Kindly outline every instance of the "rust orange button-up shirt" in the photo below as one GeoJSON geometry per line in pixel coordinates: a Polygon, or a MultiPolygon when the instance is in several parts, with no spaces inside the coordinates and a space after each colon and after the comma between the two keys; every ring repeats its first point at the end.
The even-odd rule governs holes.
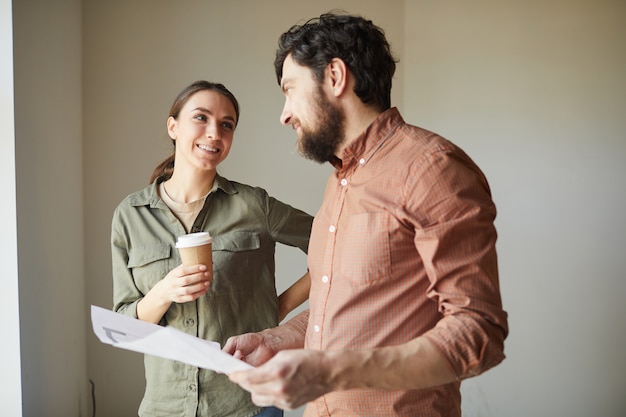
{"type": "MultiPolygon", "coordinates": [[[[354,142],[344,151],[328,181],[322,205],[315,218],[309,245],[309,266],[312,282],[308,312],[296,318],[292,324],[306,329],[305,348],[321,350],[350,350],[402,344],[423,335],[437,346],[449,361],[459,380],[482,372],[503,360],[503,342],[508,332],[507,316],[502,308],[498,279],[496,251],[495,209],[487,182],[481,171],[462,150],[436,134],[405,123],[396,108],[385,112],[354,142]]],[[[394,391],[360,389],[329,393],[308,405],[304,416],[460,416],[460,381],[431,389],[394,391]]]]}

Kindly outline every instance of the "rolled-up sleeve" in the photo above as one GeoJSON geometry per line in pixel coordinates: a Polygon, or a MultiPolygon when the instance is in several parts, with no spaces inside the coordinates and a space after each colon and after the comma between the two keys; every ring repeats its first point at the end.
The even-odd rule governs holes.
{"type": "Polygon", "coordinates": [[[497,233],[494,224],[496,211],[486,179],[472,161],[463,152],[442,150],[427,156],[419,167],[420,173],[407,198],[417,215],[415,244],[424,266],[429,282],[427,296],[437,304],[442,317],[435,327],[424,334],[447,358],[459,379],[477,375],[498,364],[504,359],[504,341],[508,333],[507,313],[503,310],[500,292],[496,248],[497,233]]]}

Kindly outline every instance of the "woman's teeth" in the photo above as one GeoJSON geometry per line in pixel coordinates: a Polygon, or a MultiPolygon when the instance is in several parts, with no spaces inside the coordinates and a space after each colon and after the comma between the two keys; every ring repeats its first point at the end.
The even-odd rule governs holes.
{"type": "Polygon", "coordinates": [[[206,145],[199,144],[196,146],[201,149],[207,151],[214,152],[218,152],[219,150],[219,149],[211,147],[206,145]]]}

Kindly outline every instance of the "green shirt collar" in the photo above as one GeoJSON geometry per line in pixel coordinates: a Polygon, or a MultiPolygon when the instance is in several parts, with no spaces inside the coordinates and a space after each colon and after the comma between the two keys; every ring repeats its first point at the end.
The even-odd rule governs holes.
{"type": "MultiPolygon", "coordinates": [[[[158,181],[154,181],[150,186],[145,188],[141,191],[134,194],[130,197],[130,204],[133,206],[143,206],[148,205],[153,208],[168,208],[161,199],[157,191],[158,181]]],[[[214,193],[218,188],[227,194],[235,194],[238,192],[231,183],[231,182],[218,174],[216,174],[215,180],[212,188],[209,194],[214,193]]]]}

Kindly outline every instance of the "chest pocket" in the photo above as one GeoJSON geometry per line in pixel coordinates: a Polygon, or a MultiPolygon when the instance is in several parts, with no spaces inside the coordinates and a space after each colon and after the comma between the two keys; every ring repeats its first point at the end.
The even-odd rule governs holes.
{"type": "Polygon", "coordinates": [[[144,294],[148,291],[169,272],[169,263],[168,261],[171,256],[171,245],[160,242],[154,242],[154,243],[135,246],[129,250],[129,258],[127,266],[132,272],[135,284],[144,294]]]}
{"type": "Polygon", "coordinates": [[[391,276],[390,235],[398,226],[397,221],[385,212],[375,212],[373,213],[364,213],[352,216],[342,226],[337,234],[337,242],[335,246],[335,262],[338,266],[340,276],[348,278],[353,286],[369,286],[388,281],[391,276]]]}
{"type": "Polygon", "coordinates": [[[212,290],[218,293],[227,292],[236,292],[249,289],[252,281],[258,273],[258,266],[260,254],[260,236],[257,232],[237,231],[224,233],[217,236],[213,236],[213,264],[214,279],[212,285],[212,290]]]}

